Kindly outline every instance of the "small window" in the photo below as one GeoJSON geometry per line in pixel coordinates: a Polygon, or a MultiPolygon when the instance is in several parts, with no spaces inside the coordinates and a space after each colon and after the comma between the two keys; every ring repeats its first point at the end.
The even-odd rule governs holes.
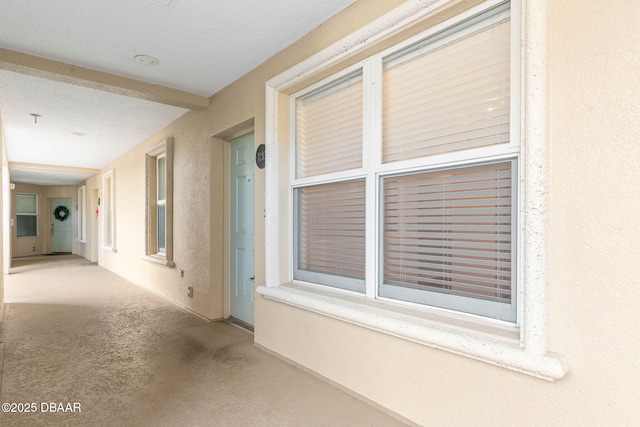
{"type": "Polygon", "coordinates": [[[146,152],[146,232],[145,259],[170,266],[174,266],[172,246],[173,237],[172,218],[173,184],[172,180],[173,172],[173,142],[169,137],[146,152]]]}
{"type": "Polygon", "coordinates": [[[158,156],[156,163],[156,196],[157,216],[156,227],[157,243],[156,247],[159,254],[166,254],[166,155],[158,156]]]}
{"type": "Polygon", "coordinates": [[[16,198],[17,234],[17,237],[37,237],[38,225],[38,198],[36,194],[17,193],[16,198]]]}
{"type": "Polygon", "coordinates": [[[115,242],[115,174],[112,169],[103,176],[103,195],[102,199],[103,225],[103,246],[110,249],[115,250],[116,247],[115,242]]]}
{"type": "Polygon", "coordinates": [[[78,222],[77,239],[82,242],[85,242],[87,237],[87,228],[86,221],[87,223],[86,200],[86,186],[81,186],[83,187],[78,188],[77,207],[78,211],[77,220],[78,222]]]}

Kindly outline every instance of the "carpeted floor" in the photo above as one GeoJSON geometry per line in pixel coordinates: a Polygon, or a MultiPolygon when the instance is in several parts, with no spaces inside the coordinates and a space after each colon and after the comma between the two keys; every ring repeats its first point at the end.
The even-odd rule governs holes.
{"type": "Polygon", "coordinates": [[[2,408],[21,412],[0,412],[0,426],[359,426],[400,426],[404,424],[326,383],[255,347],[250,333],[224,322],[207,322],[184,311],[78,256],[50,256],[14,261],[10,276],[5,276],[5,315],[0,327],[0,363],[0,403],[16,404],[2,408]]]}

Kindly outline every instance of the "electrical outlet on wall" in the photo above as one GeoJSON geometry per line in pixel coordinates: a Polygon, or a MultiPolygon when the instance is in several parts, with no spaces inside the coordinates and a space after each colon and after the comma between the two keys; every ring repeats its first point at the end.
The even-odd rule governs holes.
{"type": "Polygon", "coordinates": [[[187,296],[191,298],[193,297],[193,289],[192,287],[188,287],[187,290],[187,296]]]}

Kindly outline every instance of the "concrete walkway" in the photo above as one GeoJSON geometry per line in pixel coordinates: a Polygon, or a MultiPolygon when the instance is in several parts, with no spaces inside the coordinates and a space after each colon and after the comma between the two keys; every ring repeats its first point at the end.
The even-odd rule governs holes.
{"type": "Polygon", "coordinates": [[[400,426],[404,424],[316,378],[255,347],[252,334],[225,322],[207,322],[181,310],[158,297],[79,257],[73,256],[48,256],[14,261],[10,276],[5,276],[5,314],[0,331],[0,363],[3,356],[0,375],[0,403],[15,403],[10,409],[23,412],[0,412],[0,426],[364,426],[400,426]]]}

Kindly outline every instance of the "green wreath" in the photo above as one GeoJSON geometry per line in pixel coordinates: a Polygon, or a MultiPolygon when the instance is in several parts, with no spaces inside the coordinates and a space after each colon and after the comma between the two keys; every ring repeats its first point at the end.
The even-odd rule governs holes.
{"type": "Polygon", "coordinates": [[[62,221],[66,220],[69,216],[69,212],[70,213],[68,208],[62,205],[59,205],[54,211],[54,215],[57,220],[62,221]]]}

